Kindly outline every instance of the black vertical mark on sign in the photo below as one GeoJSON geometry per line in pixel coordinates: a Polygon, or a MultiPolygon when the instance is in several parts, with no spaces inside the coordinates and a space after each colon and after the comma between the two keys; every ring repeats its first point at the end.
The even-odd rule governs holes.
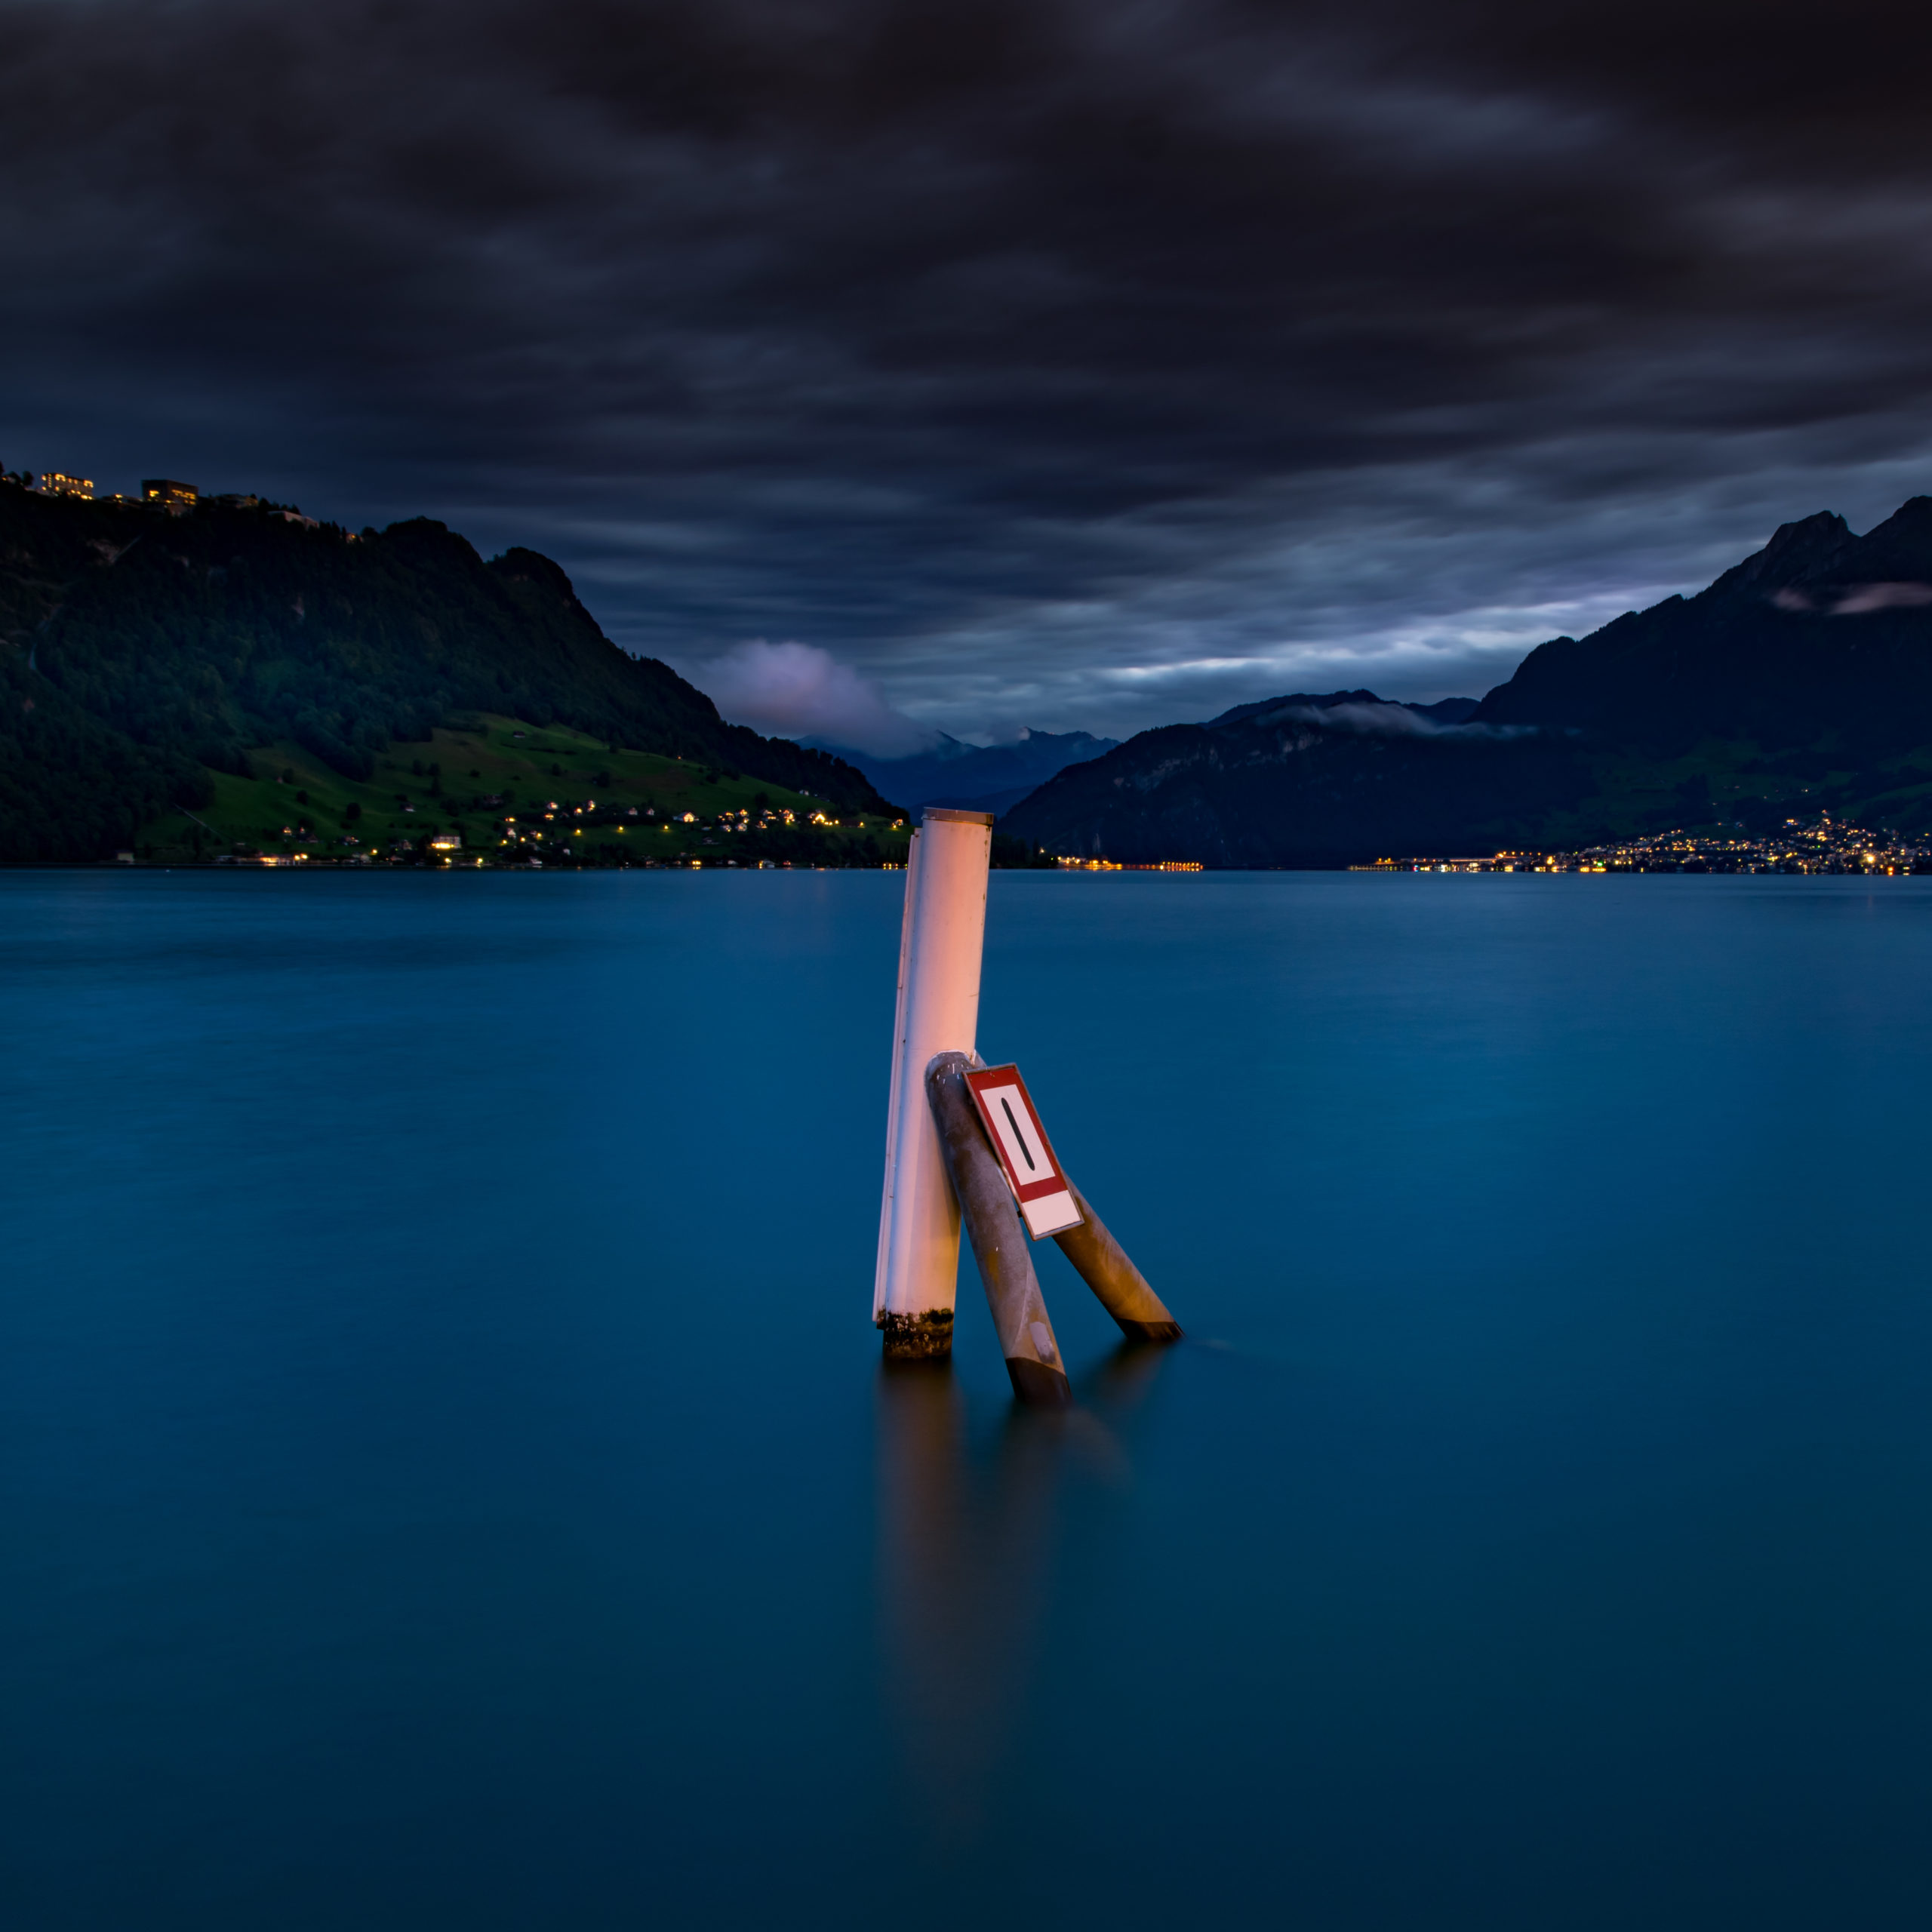
{"type": "Polygon", "coordinates": [[[1001,1103],[1029,1171],[1034,1171],[1035,1165],[1027,1149],[1026,1140],[1014,1115],[1009,1101],[1002,1095],[1001,1103]]]}

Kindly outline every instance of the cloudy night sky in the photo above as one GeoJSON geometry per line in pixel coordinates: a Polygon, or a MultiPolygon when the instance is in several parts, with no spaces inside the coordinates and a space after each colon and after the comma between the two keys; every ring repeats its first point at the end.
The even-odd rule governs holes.
{"type": "Polygon", "coordinates": [[[1535,642],[1704,583],[1787,520],[1829,507],[1862,530],[1932,484],[1932,135],[1922,12],[1890,5],[1226,5],[559,0],[292,6],[278,0],[0,0],[0,135],[8,159],[1,460],[130,491],[149,474],[265,493],[353,528],[429,513],[491,551],[524,542],[558,557],[614,638],[676,665],[745,721],[890,749],[931,726],[984,740],[1032,727],[1124,734],[1276,692],[1361,685],[1404,699],[1481,693],[1535,642]]]}

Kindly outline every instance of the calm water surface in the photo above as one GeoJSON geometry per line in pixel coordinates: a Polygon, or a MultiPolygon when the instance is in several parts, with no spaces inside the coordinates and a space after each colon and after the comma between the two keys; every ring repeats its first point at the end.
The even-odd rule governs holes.
{"type": "Polygon", "coordinates": [[[1016,1415],[970,1260],[953,1374],[881,1377],[869,1323],[900,875],[247,876],[0,873],[0,1909],[21,1928],[894,1927],[1919,1927],[1932,1906],[1932,1286],[1925,1264],[1932,881],[1265,875],[995,878],[980,1048],[1022,1064],[1067,1163],[1189,1330],[1180,1349],[1134,1357],[1050,1247],[1041,1272],[1083,1404],[1065,1423],[1016,1415]]]}

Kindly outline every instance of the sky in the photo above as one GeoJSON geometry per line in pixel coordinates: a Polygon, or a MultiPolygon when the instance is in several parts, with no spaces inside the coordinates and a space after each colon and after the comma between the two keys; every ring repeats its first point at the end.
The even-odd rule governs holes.
{"type": "Polygon", "coordinates": [[[1932,26],[1903,5],[1778,0],[1142,5],[1142,0],[801,0],[621,5],[619,0],[0,0],[0,462],[129,489],[150,474],[266,493],[353,528],[432,514],[491,552],[521,542],[558,558],[614,639],[674,664],[746,721],[892,750],[937,728],[983,741],[1030,728],[1123,734],[1276,693],[1361,687],[1410,700],[1481,693],[1536,643],[1704,583],[1789,520],[1830,508],[1862,531],[1932,485],[1932,26]]]}

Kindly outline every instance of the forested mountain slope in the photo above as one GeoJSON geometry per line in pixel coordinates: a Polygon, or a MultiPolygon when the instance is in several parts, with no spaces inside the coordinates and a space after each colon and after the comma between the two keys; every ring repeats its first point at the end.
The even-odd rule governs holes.
{"type": "Polygon", "coordinates": [[[1559,637],[1533,650],[1509,681],[1492,691],[1472,716],[1479,724],[1577,728],[1617,744],[1663,753],[1686,749],[1707,736],[1753,741],[1769,753],[1810,749],[1861,766],[1932,743],[1932,498],[1917,497],[1863,538],[1829,512],[1780,527],[1767,546],[1692,598],[1672,597],[1641,613],[1628,613],[1581,641],[1559,637]]]}
{"type": "Polygon", "coordinates": [[[1008,814],[1002,828],[1057,851],[1130,860],[1192,859],[1218,866],[1335,865],[1374,858],[1554,848],[1670,828],[1736,824],[1758,830],[1789,811],[1827,808],[1910,832],[1932,827],[1932,499],[1917,497],[1863,538],[1829,512],[1781,527],[1766,546],[1698,594],[1624,615],[1587,638],[1546,642],[1472,710],[1386,705],[1368,691],[1291,697],[1240,707],[1209,723],[1143,734],[1097,760],[1062,772],[1008,814]]]}
{"type": "Polygon", "coordinates": [[[863,774],[833,757],[723,722],[709,700],[660,662],[632,658],[606,639],[555,563],[518,548],[486,563],[464,539],[428,518],[353,534],[265,508],[204,502],[178,516],[141,505],[44,496],[0,481],[0,860],[96,858],[169,802],[192,805],[207,794],[208,771],[245,771],[249,748],[291,738],[349,777],[366,777],[377,750],[467,712],[488,712],[568,726],[624,747],[702,759],[847,807],[884,809],[863,774]]]}

